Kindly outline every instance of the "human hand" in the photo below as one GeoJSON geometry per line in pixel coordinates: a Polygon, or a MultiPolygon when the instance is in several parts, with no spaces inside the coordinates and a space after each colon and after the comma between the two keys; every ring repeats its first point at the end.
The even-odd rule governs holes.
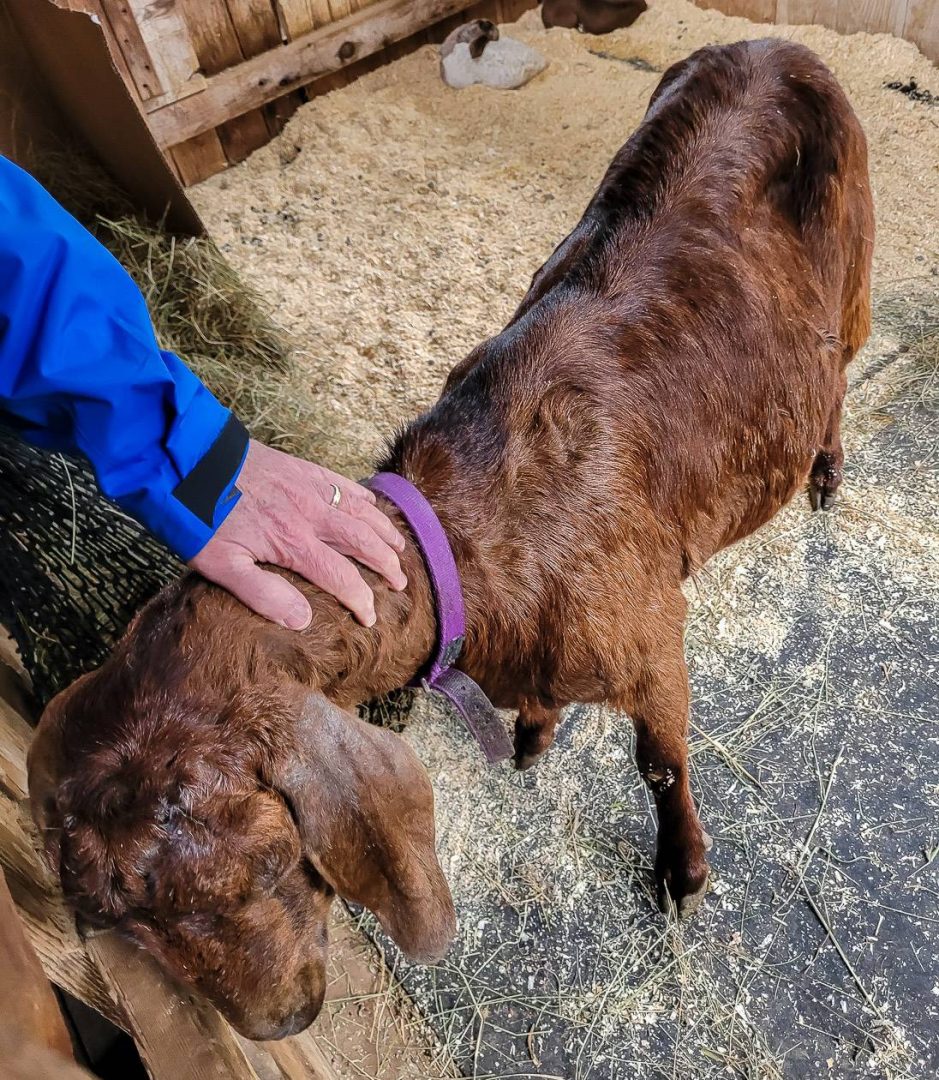
{"type": "Polygon", "coordinates": [[[188,564],[204,576],[227,589],[253,611],[290,629],[305,629],[313,618],[309,602],[288,580],[256,564],[268,563],[295,571],[346,606],[364,626],[375,622],[373,593],[350,559],[355,559],[383,576],[396,591],[407,585],[397,554],[404,549],[404,539],[376,505],[374,495],[360,485],[321,467],[252,440],[237,483],[242,496],[210,541],[188,564]],[[339,504],[333,507],[334,484],[341,492],[339,504]]]}

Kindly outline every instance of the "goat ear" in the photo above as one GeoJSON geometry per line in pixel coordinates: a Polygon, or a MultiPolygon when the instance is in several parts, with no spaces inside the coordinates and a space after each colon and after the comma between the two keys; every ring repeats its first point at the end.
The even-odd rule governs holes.
{"type": "Polygon", "coordinates": [[[69,701],[82,684],[95,673],[91,672],[83,675],[49,702],[38,724],[27,754],[28,789],[31,813],[43,843],[46,859],[51,867],[58,873],[61,822],[57,799],[58,784],[65,770],[62,716],[69,701]]]}
{"type": "Polygon", "coordinates": [[[368,907],[406,954],[424,963],[441,958],[455,931],[455,915],[450,892],[436,856],[432,787],[416,755],[399,736],[365,723],[317,694],[303,696],[295,712],[295,744],[274,768],[273,783],[289,801],[296,816],[304,854],[340,896],[368,907]]]}

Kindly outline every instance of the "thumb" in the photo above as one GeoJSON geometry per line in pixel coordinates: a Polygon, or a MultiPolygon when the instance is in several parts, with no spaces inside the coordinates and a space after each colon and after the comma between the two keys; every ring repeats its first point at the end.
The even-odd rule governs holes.
{"type": "Polygon", "coordinates": [[[258,614],[289,629],[296,630],[306,629],[312,621],[312,612],[309,602],[291,583],[279,575],[261,568],[252,561],[246,559],[244,563],[217,569],[215,573],[202,570],[203,574],[230,592],[245,605],[258,614]]]}

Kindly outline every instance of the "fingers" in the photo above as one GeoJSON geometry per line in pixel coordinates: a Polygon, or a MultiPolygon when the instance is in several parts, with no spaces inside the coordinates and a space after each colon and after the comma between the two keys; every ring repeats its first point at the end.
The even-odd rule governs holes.
{"type": "MultiPolygon", "coordinates": [[[[397,551],[402,552],[405,547],[405,540],[386,515],[377,507],[375,494],[368,489],[328,470],[321,470],[329,486],[335,484],[341,490],[341,499],[338,509],[370,526],[378,536],[397,551]]],[[[327,502],[331,497],[331,488],[328,489],[327,502]]]]}
{"type": "Polygon", "coordinates": [[[383,576],[392,588],[401,591],[407,586],[407,579],[402,570],[397,552],[368,524],[348,514],[332,513],[324,523],[324,529],[318,537],[343,555],[351,557],[383,576]]]}
{"type": "Polygon", "coordinates": [[[289,629],[302,630],[310,625],[312,618],[312,610],[307,600],[289,581],[277,574],[261,569],[245,550],[243,557],[232,556],[220,562],[208,559],[202,566],[194,559],[193,564],[203,575],[229,591],[244,604],[258,614],[289,629]]]}
{"type": "Polygon", "coordinates": [[[377,502],[374,492],[368,488],[330,470],[323,468],[322,471],[329,483],[336,483],[345,495],[367,502],[373,505],[377,502]]]}
{"type": "MultiPolygon", "coordinates": [[[[312,612],[309,602],[286,578],[257,566],[249,550],[227,548],[222,554],[210,553],[205,549],[190,564],[205,577],[226,589],[253,611],[289,629],[303,630],[311,624],[312,612]]],[[[353,563],[323,542],[314,541],[309,546],[299,547],[287,553],[278,562],[336,598],[365,626],[372,627],[376,620],[373,594],[353,563]]]]}
{"type": "Polygon", "coordinates": [[[376,620],[373,593],[352,562],[326,543],[315,539],[285,555],[281,564],[294,571],[319,588],[333,596],[354,615],[359,622],[368,627],[373,626],[376,620]]]}
{"type": "MultiPolygon", "coordinates": [[[[371,529],[386,543],[398,552],[402,552],[405,547],[405,540],[386,515],[376,505],[365,503],[353,503],[346,508],[347,515],[361,521],[371,529]]],[[[343,509],[342,503],[338,509],[343,509]]]]}

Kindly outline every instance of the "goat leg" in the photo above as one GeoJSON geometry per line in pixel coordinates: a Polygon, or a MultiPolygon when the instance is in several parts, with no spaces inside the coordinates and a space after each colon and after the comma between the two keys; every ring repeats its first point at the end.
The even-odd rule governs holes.
{"type": "Polygon", "coordinates": [[[659,905],[665,912],[674,904],[680,917],[687,917],[698,907],[707,889],[709,870],[705,855],[712,843],[701,827],[690,790],[687,743],[689,692],[686,667],[679,640],[673,651],[659,657],[643,673],[635,690],[630,708],[637,733],[636,756],[640,774],[652,792],[657,812],[658,828],[655,868],[659,905]]]}
{"type": "Polygon", "coordinates": [[[815,457],[810,473],[809,482],[809,497],[811,506],[814,511],[830,509],[834,503],[837,491],[842,481],[844,458],[840,432],[840,425],[842,406],[846,388],[846,377],[843,372],[840,377],[840,385],[832,410],[823,442],[815,457]]]}
{"type": "Polygon", "coordinates": [[[529,768],[537,762],[552,745],[560,715],[560,708],[547,708],[536,700],[526,699],[522,704],[516,720],[514,741],[515,751],[514,761],[516,769],[521,771],[529,768]]]}

